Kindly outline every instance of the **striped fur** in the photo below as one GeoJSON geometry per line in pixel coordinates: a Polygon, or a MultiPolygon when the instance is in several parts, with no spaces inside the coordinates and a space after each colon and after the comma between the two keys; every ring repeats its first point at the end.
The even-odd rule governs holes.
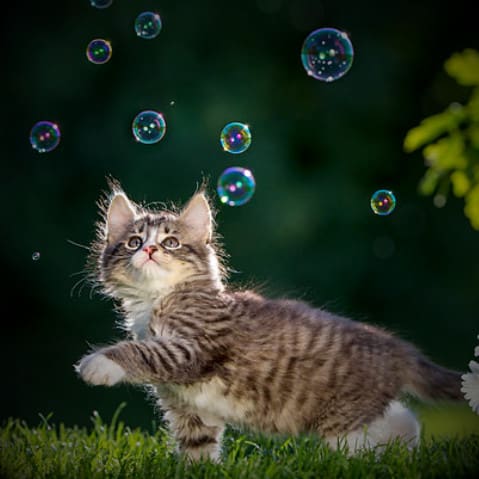
{"type": "Polygon", "coordinates": [[[229,423],[268,433],[287,433],[316,432],[332,443],[339,434],[356,439],[368,424],[377,437],[395,437],[400,431],[377,432],[387,424],[398,424],[398,417],[407,417],[414,432],[418,425],[394,402],[403,391],[424,397],[454,399],[461,399],[459,374],[434,365],[411,345],[376,327],[342,318],[299,301],[268,299],[252,291],[235,291],[227,288],[218,247],[214,239],[212,215],[204,193],[197,193],[182,212],[151,211],[131,203],[117,187],[105,211],[105,221],[93,251],[97,274],[106,294],[119,301],[129,339],[101,349],[85,358],[77,367],[83,378],[93,384],[111,384],[111,377],[122,377],[121,382],[152,385],[180,450],[193,460],[202,458],[219,459],[222,430],[229,423]],[[146,261],[148,253],[127,246],[133,236],[141,237],[143,245],[153,245],[157,248],[150,262],[146,261]],[[173,236],[182,245],[175,249],[164,248],[164,239],[173,236]],[[117,364],[121,369],[109,375],[105,365],[117,364]],[[109,231],[109,222],[115,223],[114,234],[109,231]]]}

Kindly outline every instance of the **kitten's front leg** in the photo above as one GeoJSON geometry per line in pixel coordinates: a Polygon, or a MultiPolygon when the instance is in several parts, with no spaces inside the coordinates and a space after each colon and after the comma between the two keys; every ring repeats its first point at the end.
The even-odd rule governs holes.
{"type": "Polygon", "coordinates": [[[180,339],[159,337],[154,339],[139,341],[123,341],[109,347],[104,348],[83,358],[75,368],[83,380],[91,384],[111,386],[120,382],[141,383],[174,381],[178,383],[188,382],[197,378],[201,368],[201,361],[198,354],[198,348],[191,344],[180,339]]]}
{"type": "Polygon", "coordinates": [[[126,376],[125,370],[118,364],[100,352],[96,352],[85,356],[75,367],[76,370],[85,382],[95,385],[99,385],[112,386],[124,380],[126,376]]]}

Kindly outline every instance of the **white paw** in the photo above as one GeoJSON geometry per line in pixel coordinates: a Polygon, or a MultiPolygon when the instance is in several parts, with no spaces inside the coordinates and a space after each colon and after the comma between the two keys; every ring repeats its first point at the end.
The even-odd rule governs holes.
{"type": "Polygon", "coordinates": [[[93,385],[101,385],[112,386],[123,380],[126,375],[126,373],[122,367],[112,360],[108,358],[103,354],[99,353],[94,353],[87,356],[85,356],[75,368],[84,381],[93,385]]]}

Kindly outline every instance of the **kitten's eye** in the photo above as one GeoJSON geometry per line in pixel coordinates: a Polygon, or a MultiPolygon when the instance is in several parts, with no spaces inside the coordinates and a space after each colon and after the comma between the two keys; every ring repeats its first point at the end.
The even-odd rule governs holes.
{"type": "Polygon", "coordinates": [[[173,250],[181,247],[180,243],[177,238],[171,236],[164,239],[161,244],[163,246],[167,249],[173,250]]]}
{"type": "Polygon", "coordinates": [[[142,240],[143,239],[138,236],[132,236],[129,240],[127,244],[127,247],[131,249],[135,249],[135,250],[140,248],[143,242],[142,240]]]}

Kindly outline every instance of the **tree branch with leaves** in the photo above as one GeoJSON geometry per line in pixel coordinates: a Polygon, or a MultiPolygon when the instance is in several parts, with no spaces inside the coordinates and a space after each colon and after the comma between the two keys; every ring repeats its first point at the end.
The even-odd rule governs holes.
{"type": "Polygon", "coordinates": [[[417,126],[411,129],[407,134],[404,141],[404,150],[409,153],[421,148],[427,169],[419,184],[419,193],[426,195],[434,195],[434,201],[437,206],[443,206],[451,188],[455,196],[464,198],[465,203],[464,212],[474,229],[479,230],[479,51],[467,49],[462,52],[453,54],[444,64],[445,71],[460,85],[473,88],[466,104],[452,103],[442,112],[426,118],[417,126]]]}

